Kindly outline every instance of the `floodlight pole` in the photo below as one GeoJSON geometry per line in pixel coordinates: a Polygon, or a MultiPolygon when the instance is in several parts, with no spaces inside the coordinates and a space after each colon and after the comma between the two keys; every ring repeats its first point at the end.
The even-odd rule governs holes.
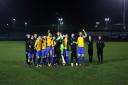
{"type": "Polygon", "coordinates": [[[12,20],[12,29],[14,30],[16,26],[16,19],[14,17],[12,20]]]}
{"type": "Polygon", "coordinates": [[[59,31],[59,23],[58,25],[58,33],[59,31]]]}
{"type": "Polygon", "coordinates": [[[110,18],[105,18],[105,22],[106,24],[105,28],[108,29],[108,24],[110,20],[110,18]]]}
{"type": "Polygon", "coordinates": [[[63,18],[58,18],[58,32],[63,30],[60,29],[62,28],[61,27],[63,24],[63,18]]]}
{"type": "Polygon", "coordinates": [[[26,22],[24,23],[25,29],[25,33],[27,33],[27,27],[28,23],[26,22]]]}
{"type": "Polygon", "coordinates": [[[125,20],[126,16],[126,0],[123,0],[123,29],[126,29],[126,18],[125,20]]]}

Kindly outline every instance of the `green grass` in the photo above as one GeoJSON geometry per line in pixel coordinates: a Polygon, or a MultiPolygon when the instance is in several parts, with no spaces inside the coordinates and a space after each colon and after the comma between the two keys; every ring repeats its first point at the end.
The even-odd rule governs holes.
{"type": "MultiPolygon", "coordinates": [[[[106,46],[104,50],[104,63],[99,65],[98,63],[97,65],[97,61],[96,50],[94,53],[94,63],[92,64],[88,64],[88,63],[84,66],[79,67],[75,67],[71,68],[70,66],[65,67],[47,68],[49,67],[41,68],[29,67],[26,65],[25,64],[25,49],[24,42],[10,41],[1,41],[0,44],[0,85],[128,85],[128,42],[110,42],[106,43],[106,46]]],[[[86,59],[88,59],[87,54],[86,55],[86,59]]]]}

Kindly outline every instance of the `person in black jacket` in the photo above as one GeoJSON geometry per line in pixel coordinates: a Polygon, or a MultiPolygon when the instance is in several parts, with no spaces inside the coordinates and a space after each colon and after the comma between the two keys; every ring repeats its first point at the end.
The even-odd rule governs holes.
{"type": "Polygon", "coordinates": [[[60,64],[61,52],[60,48],[62,41],[61,36],[60,38],[60,34],[61,33],[57,32],[57,36],[56,36],[54,49],[55,53],[56,54],[54,60],[56,66],[56,64],[59,65],[60,64]]]}
{"type": "Polygon", "coordinates": [[[64,51],[63,53],[65,61],[66,61],[66,65],[68,65],[69,61],[69,41],[68,34],[65,34],[63,39],[64,51]]]}
{"type": "Polygon", "coordinates": [[[31,66],[32,63],[32,59],[34,63],[34,46],[35,42],[34,44],[34,38],[32,34],[31,37],[29,41],[27,42],[29,42],[29,46],[28,57],[28,62],[31,66]]]}
{"type": "Polygon", "coordinates": [[[98,36],[98,39],[96,43],[97,50],[98,62],[101,63],[103,62],[103,50],[105,46],[104,42],[101,36],[98,36]]]}
{"type": "MultiPolygon", "coordinates": [[[[33,60],[35,66],[36,64],[36,49],[34,47],[34,57],[33,60]]],[[[38,36],[37,35],[37,34],[32,35],[34,36],[34,45],[36,41],[38,36]]]]}
{"type": "Polygon", "coordinates": [[[88,43],[87,41],[88,46],[88,50],[89,62],[92,63],[93,53],[93,43],[92,36],[89,36],[88,39],[88,43]]]}
{"type": "Polygon", "coordinates": [[[74,32],[73,34],[72,32],[70,41],[71,51],[71,67],[73,67],[73,58],[75,58],[75,62],[76,66],[78,66],[77,59],[77,42],[75,36],[74,32]]]}
{"type": "Polygon", "coordinates": [[[26,50],[25,48],[26,52],[26,64],[28,64],[28,56],[29,46],[30,34],[26,34],[25,41],[25,46],[26,50]]]}

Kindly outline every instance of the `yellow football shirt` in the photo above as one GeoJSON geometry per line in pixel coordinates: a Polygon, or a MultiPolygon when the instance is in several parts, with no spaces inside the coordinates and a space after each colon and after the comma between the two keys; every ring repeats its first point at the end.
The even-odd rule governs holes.
{"type": "Polygon", "coordinates": [[[46,49],[46,40],[43,40],[42,43],[42,49],[46,49]]]}
{"type": "Polygon", "coordinates": [[[68,41],[65,37],[64,42],[64,49],[67,49],[67,43],[68,41]]]}
{"type": "Polygon", "coordinates": [[[41,51],[41,41],[37,40],[36,39],[35,46],[35,47],[37,51],[41,51]]]}
{"type": "Polygon", "coordinates": [[[82,37],[78,37],[77,41],[78,47],[84,47],[85,43],[84,45],[84,38],[82,37]]]}
{"type": "Polygon", "coordinates": [[[52,37],[49,37],[48,35],[47,40],[47,46],[52,46],[52,37]]]}

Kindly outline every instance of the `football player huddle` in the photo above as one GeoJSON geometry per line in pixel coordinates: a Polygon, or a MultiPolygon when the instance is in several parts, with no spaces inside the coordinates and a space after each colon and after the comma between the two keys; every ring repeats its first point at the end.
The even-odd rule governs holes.
{"type": "MultiPolygon", "coordinates": [[[[32,34],[34,35],[27,34],[26,37],[25,41],[26,43],[26,63],[29,65],[33,65],[33,64],[37,67],[47,66],[49,67],[54,66],[61,65],[65,66],[70,64],[73,68],[74,64],[76,66],[80,65],[80,66],[85,64],[86,60],[85,59],[85,43],[87,42],[88,46],[90,43],[84,38],[87,38],[87,34],[85,30],[84,29],[77,35],[76,36],[73,32],[70,37],[68,34],[64,34],[60,32],[58,32],[54,35],[53,36],[49,29],[46,35],[37,36],[37,34],[32,34]]],[[[92,59],[91,61],[89,57],[89,61],[92,62],[92,59]]]]}

